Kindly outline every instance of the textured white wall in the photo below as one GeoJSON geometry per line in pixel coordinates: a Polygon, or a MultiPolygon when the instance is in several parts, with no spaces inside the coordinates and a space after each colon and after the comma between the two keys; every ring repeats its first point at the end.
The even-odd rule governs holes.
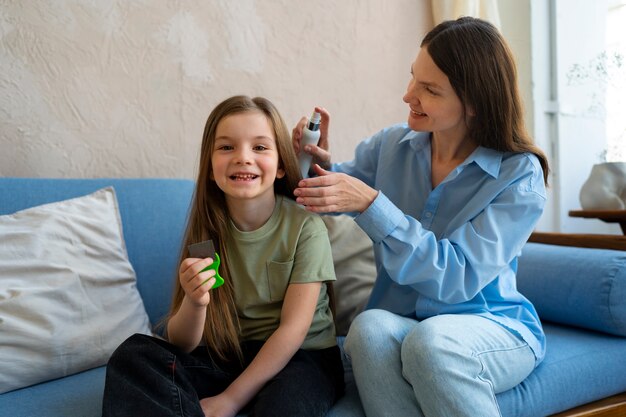
{"type": "Polygon", "coordinates": [[[432,24],[429,0],[345,0],[332,2],[228,0],[128,1],[70,0],[42,1],[3,0],[0,4],[0,176],[65,177],[193,177],[203,128],[209,111],[221,100],[233,94],[263,95],[274,101],[290,127],[303,115],[309,115],[314,105],[323,105],[332,113],[332,149],[336,161],[350,158],[356,142],[390,123],[406,120],[407,110],[401,99],[409,78],[409,67],[417,51],[419,40],[432,24]]]}

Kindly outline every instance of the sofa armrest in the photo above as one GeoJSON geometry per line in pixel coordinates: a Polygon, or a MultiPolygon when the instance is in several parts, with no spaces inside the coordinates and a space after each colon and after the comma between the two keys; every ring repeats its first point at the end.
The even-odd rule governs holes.
{"type": "Polygon", "coordinates": [[[529,242],[549,244],[564,246],[571,246],[591,248],[595,248],[610,249],[626,251],[626,236],[614,235],[590,234],[572,234],[556,233],[534,232],[530,237],[529,242]]]}
{"type": "MultiPolygon", "coordinates": [[[[519,259],[517,279],[518,288],[533,304],[542,320],[599,331],[620,336],[626,336],[626,252],[612,249],[595,249],[587,247],[570,247],[566,245],[576,242],[578,246],[591,245],[596,238],[580,242],[580,235],[549,234],[549,243],[536,243],[538,238],[546,237],[535,234],[532,242],[526,244],[519,259]]],[[[607,238],[607,242],[620,243],[620,239],[613,240],[607,238]]]]}

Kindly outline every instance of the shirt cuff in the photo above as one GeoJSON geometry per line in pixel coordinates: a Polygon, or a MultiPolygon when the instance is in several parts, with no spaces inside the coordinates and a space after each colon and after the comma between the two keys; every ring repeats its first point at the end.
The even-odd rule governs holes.
{"type": "Polygon", "coordinates": [[[363,231],[371,238],[374,243],[379,243],[396,229],[399,223],[404,219],[404,215],[401,210],[396,207],[380,190],[377,196],[369,207],[355,218],[356,222],[363,231]]]}

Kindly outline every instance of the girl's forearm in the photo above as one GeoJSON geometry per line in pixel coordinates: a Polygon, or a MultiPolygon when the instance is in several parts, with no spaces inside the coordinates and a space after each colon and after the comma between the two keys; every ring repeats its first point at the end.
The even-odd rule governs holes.
{"type": "Polygon", "coordinates": [[[198,307],[187,301],[189,300],[185,297],[182,302],[180,307],[173,317],[167,323],[167,337],[169,342],[189,352],[196,348],[201,343],[206,317],[206,306],[198,307]]]}
{"type": "Polygon", "coordinates": [[[301,346],[305,338],[307,329],[299,329],[294,326],[291,328],[284,326],[279,326],[277,330],[269,337],[254,359],[239,377],[225,390],[224,394],[229,396],[235,403],[239,405],[239,409],[243,408],[261,389],[266,383],[286,366],[289,361],[301,346]]]}

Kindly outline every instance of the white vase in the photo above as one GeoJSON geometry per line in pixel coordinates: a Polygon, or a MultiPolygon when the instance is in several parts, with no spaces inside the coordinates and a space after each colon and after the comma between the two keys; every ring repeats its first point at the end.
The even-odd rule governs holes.
{"type": "Polygon", "coordinates": [[[580,191],[579,199],[583,210],[626,210],[626,162],[609,162],[599,164],[593,166],[589,177],[583,185],[580,191]]]}

